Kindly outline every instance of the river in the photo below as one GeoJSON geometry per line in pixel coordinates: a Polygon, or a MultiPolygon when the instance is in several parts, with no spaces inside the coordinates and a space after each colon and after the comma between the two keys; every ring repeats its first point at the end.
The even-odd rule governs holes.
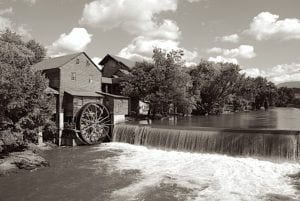
{"type": "MultiPolygon", "coordinates": [[[[298,161],[240,156],[233,157],[227,155],[208,153],[197,153],[168,150],[160,150],[156,148],[115,142],[92,146],[63,147],[43,152],[44,157],[50,162],[50,167],[44,168],[29,172],[23,171],[0,178],[0,201],[34,201],[38,200],[49,201],[57,200],[66,201],[88,200],[101,201],[183,201],[188,200],[203,201],[237,201],[270,200],[275,201],[300,200],[300,192],[297,188],[297,181],[287,175],[300,173],[300,165],[298,161]]],[[[253,113],[243,113],[235,114],[240,118],[247,118],[249,122],[241,120],[237,122],[238,128],[243,127],[255,128],[253,122],[255,116],[258,128],[299,129],[297,121],[299,109],[286,109],[272,110],[265,112],[261,111],[253,113]]],[[[219,127],[228,127],[229,122],[235,125],[232,119],[235,115],[214,117],[221,118],[226,117],[219,127]]],[[[199,120],[194,120],[188,118],[184,121],[179,126],[199,126],[199,120]]],[[[196,117],[203,118],[201,126],[209,126],[207,119],[213,117],[196,117]]]]}

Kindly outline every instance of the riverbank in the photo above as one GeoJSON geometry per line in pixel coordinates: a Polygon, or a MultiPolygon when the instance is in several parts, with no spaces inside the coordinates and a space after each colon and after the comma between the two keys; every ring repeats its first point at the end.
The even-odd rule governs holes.
{"type": "Polygon", "coordinates": [[[9,174],[11,173],[15,173],[23,169],[24,170],[29,170],[31,171],[36,169],[40,167],[44,167],[49,166],[48,160],[47,162],[41,155],[41,154],[44,150],[48,150],[52,149],[56,146],[55,145],[49,144],[36,145],[31,143],[32,144],[29,144],[26,150],[18,152],[13,152],[1,157],[0,160],[0,176],[4,176],[9,174]]]}

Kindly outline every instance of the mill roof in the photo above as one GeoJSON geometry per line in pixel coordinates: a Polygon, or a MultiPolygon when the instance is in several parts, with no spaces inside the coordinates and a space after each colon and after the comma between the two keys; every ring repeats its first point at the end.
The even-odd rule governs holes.
{"type": "Polygon", "coordinates": [[[132,61],[125,58],[113,55],[107,54],[100,62],[100,63],[98,64],[103,65],[107,62],[108,59],[112,59],[119,63],[124,64],[122,65],[129,67],[127,68],[131,69],[135,66],[135,62],[132,61]]]}
{"type": "Polygon", "coordinates": [[[62,56],[50,58],[45,59],[38,63],[33,65],[32,68],[36,70],[41,70],[41,71],[45,70],[58,68],[62,67],[69,62],[75,58],[82,54],[84,54],[96,68],[100,71],[101,71],[96,65],[89,57],[85,52],[80,52],[78,53],[70,54],[62,56]]]}
{"type": "Polygon", "coordinates": [[[45,70],[57,68],[63,67],[62,66],[70,61],[76,57],[81,54],[81,52],[79,53],[71,54],[57,57],[45,59],[38,63],[32,66],[34,69],[39,70],[45,70]]]}

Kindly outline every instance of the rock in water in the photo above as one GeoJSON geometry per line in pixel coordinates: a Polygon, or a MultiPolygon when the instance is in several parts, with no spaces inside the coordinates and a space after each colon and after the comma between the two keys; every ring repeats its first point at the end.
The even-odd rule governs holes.
{"type": "Polygon", "coordinates": [[[10,156],[12,157],[13,161],[12,163],[16,165],[18,168],[23,169],[30,170],[34,169],[38,167],[42,167],[49,166],[49,163],[42,157],[36,154],[31,151],[25,151],[23,152],[19,152],[11,153],[10,156]]]}

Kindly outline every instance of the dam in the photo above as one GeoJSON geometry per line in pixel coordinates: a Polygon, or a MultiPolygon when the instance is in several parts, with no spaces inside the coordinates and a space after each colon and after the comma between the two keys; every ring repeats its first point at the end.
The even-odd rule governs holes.
{"type": "Polygon", "coordinates": [[[113,138],[113,142],[123,142],[136,145],[141,145],[151,147],[156,147],[160,149],[167,150],[185,151],[203,153],[212,153],[227,154],[233,156],[252,156],[274,158],[279,158],[291,160],[298,160],[300,153],[300,114],[299,109],[291,108],[277,108],[266,112],[264,111],[259,111],[251,113],[243,113],[228,115],[205,117],[191,117],[159,121],[149,123],[141,122],[135,125],[119,124],[114,127],[113,138]],[[210,127],[200,127],[199,125],[212,126],[210,127]]]}

